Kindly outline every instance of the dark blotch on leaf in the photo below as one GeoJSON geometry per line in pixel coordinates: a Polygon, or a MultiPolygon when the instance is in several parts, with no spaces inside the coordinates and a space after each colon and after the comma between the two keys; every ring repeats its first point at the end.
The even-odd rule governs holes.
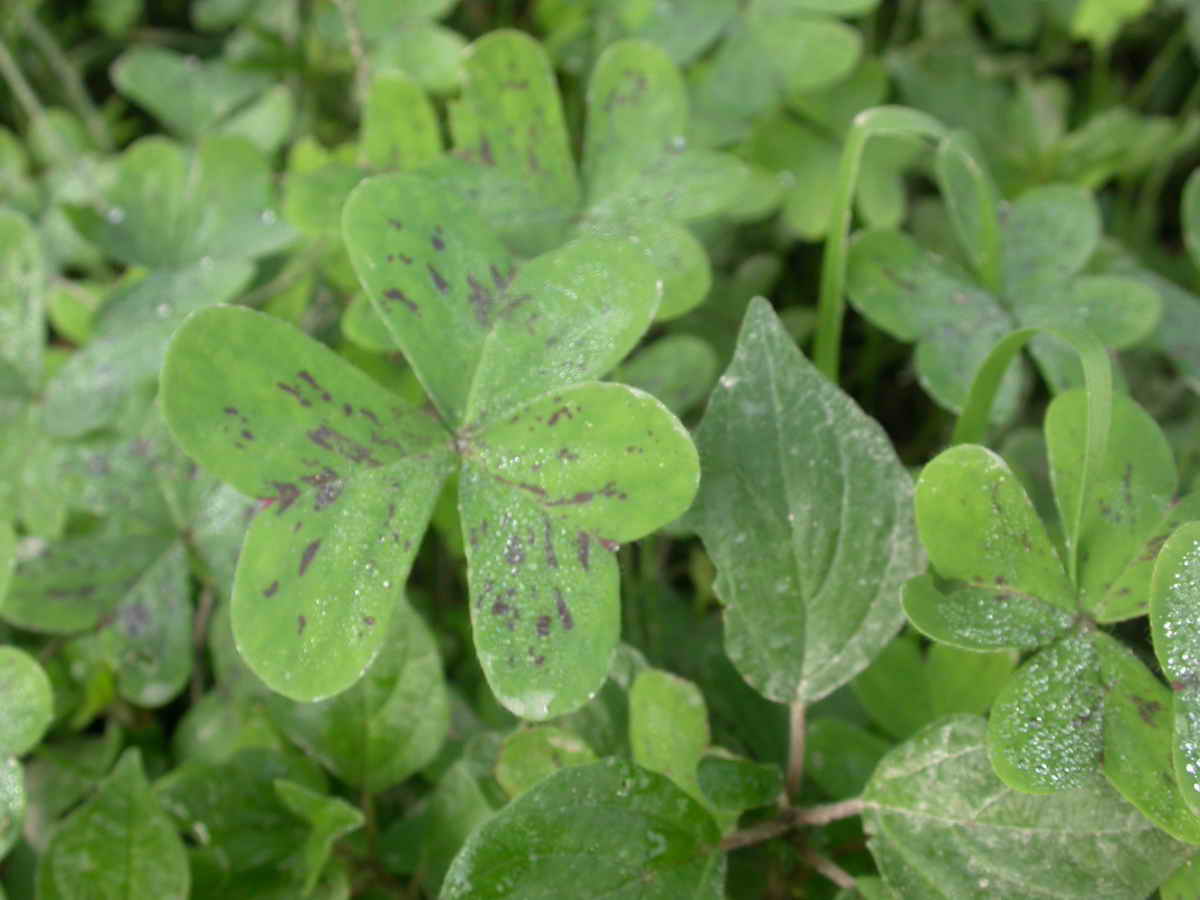
{"type": "Polygon", "coordinates": [[[264,597],[271,597],[276,593],[279,587],[279,581],[275,580],[266,588],[262,592],[264,597]]]}
{"type": "Polygon", "coordinates": [[[578,532],[578,557],[581,567],[587,572],[590,568],[590,537],[588,533],[584,532],[578,532]]]}
{"type": "Polygon", "coordinates": [[[434,286],[439,292],[444,294],[448,292],[450,286],[448,282],[444,279],[439,271],[431,264],[427,264],[427,268],[430,274],[434,286]]]}
{"type": "Polygon", "coordinates": [[[389,299],[403,304],[413,313],[419,315],[420,311],[418,305],[413,301],[402,291],[398,289],[392,288],[384,291],[384,296],[389,299]]]}
{"type": "Polygon", "coordinates": [[[311,402],[300,393],[299,389],[294,386],[281,382],[277,382],[277,387],[281,390],[294,396],[297,401],[301,406],[306,407],[311,406],[311,402]]]}
{"type": "Polygon", "coordinates": [[[505,559],[509,564],[514,566],[522,564],[525,559],[525,553],[523,543],[518,535],[512,533],[507,540],[505,550],[505,559]]]}
{"type": "Polygon", "coordinates": [[[312,475],[302,477],[303,481],[316,489],[314,504],[314,510],[319,512],[337,500],[343,489],[343,483],[340,477],[331,469],[327,467],[321,471],[312,475]]]}
{"type": "Polygon", "coordinates": [[[299,575],[303,576],[317,553],[321,544],[321,540],[319,539],[307,545],[304,549],[299,567],[299,575]]]}
{"type": "Polygon", "coordinates": [[[1129,698],[1137,707],[1139,716],[1147,725],[1154,726],[1158,715],[1162,708],[1162,704],[1157,701],[1149,700],[1136,695],[1129,698]]]}
{"type": "Polygon", "coordinates": [[[354,463],[376,467],[381,465],[380,461],[374,458],[371,449],[325,424],[306,433],[312,442],[325,449],[335,453],[354,463]]]}
{"type": "Polygon", "coordinates": [[[143,603],[134,603],[124,607],[120,611],[120,624],[122,629],[128,637],[136,638],[144,634],[151,624],[152,617],[148,608],[143,603]]]}
{"type": "Polygon", "coordinates": [[[558,616],[562,626],[565,631],[569,631],[573,629],[574,622],[573,617],[560,589],[555,588],[556,607],[558,616]]]}
{"type": "Polygon", "coordinates": [[[273,482],[272,484],[278,495],[274,498],[270,498],[270,500],[279,504],[277,514],[282,515],[295,501],[299,496],[299,491],[294,483],[273,482]]]}
{"type": "Polygon", "coordinates": [[[364,624],[368,627],[373,627],[376,623],[375,617],[371,616],[364,616],[362,620],[364,624]]]}
{"type": "Polygon", "coordinates": [[[445,248],[445,243],[442,234],[442,229],[440,225],[434,227],[434,232],[431,239],[432,246],[437,251],[443,251],[445,248]]]}
{"type": "Polygon", "coordinates": [[[564,405],[554,412],[550,416],[547,420],[547,425],[551,427],[557,424],[560,418],[565,417],[569,419],[574,418],[568,407],[564,405]]]}
{"type": "Polygon", "coordinates": [[[548,517],[544,519],[544,550],[546,559],[546,563],[549,568],[557,569],[559,565],[553,542],[552,528],[550,520],[548,517]]]}
{"type": "Polygon", "coordinates": [[[331,402],[332,398],[331,394],[323,389],[310,373],[303,370],[297,373],[299,378],[305,382],[315,391],[320,392],[323,402],[331,402]]]}
{"type": "Polygon", "coordinates": [[[297,615],[297,634],[302,635],[306,627],[307,623],[306,617],[303,615],[297,615]]]}
{"type": "Polygon", "coordinates": [[[551,617],[547,615],[541,615],[536,621],[536,629],[538,636],[544,638],[549,636],[551,623],[551,617]]]}

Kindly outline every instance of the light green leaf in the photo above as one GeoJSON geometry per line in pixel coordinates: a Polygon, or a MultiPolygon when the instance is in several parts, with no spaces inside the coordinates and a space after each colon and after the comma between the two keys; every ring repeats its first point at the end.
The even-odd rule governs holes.
{"type": "Polygon", "coordinates": [[[1172,451],[1154,419],[1133,401],[1121,393],[1113,394],[1111,428],[1104,460],[1088,489],[1087,503],[1077,534],[1073,527],[1084,460],[1087,394],[1080,389],[1057,396],[1048,411],[1045,426],[1048,453],[1056,497],[1068,545],[1077,544],[1080,561],[1078,604],[1106,621],[1145,614],[1153,555],[1153,541],[1160,543],[1169,532],[1165,521],[1175,513],[1177,478],[1172,451]]]}
{"type": "Polygon", "coordinates": [[[572,711],[592,696],[606,679],[619,632],[618,572],[613,547],[540,506],[535,496],[514,489],[502,490],[491,474],[467,462],[459,479],[459,509],[466,546],[475,649],[493,692],[508,709],[523,718],[541,720],[572,711]]]}
{"type": "Polygon", "coordinates": [[[1097,47],[1102,48],[1109,46],[1115,38],[1120,29],[1128,22],[1144,14],[1152,6],[1152,0],[1080,0],[1075,7],[1071,23],[1071,32],[1073,37],[1087,40],[1097,47]]]}
{"type": "Polygon", "coordinates": [[[1186,804],[1174,774],[1171,702],[1171,693],[1127,647],[1098,631],[1092,636],[1105,682],[1103,771],[1112,785],[1150,820],[1176,839],[1192,844],[1200,844],[1200,819],[1186,804]]]}
{"type": "Polygon", "coordinates": [[[557,87],[548,57],[540,45],[528,35],[510,30],[497,30],[476,41],[465,59],[461,99],[451,110],[450,121],[456,150],[481,166],[479,209],[488,222],[514,247],[530,256],[558,243],[579,203],[580,193],[557,87]]]}
{"type": "Polygon", "coordinates": [[[92,341],[74,353],[46,386],[41,416],[42,427],[51,435],[71,438],[112,423],[138,399],[138,391],[152,384],[158,375],[168,341],[183,319],[192,311],[232,300],[248,283],[254,271],[245,261],[222,261],[153,272],[113,292],[97,314],[92,341]]]}
{"type": "Polygon", "coordinates": [[[267,73],[235,68],[221,59],[206,62],[160,47],[140,46],[126,52],[112,66],[112,81],[122,93],[147,109],[173,131],[186,139],[197,140],[208,134],[224,119],[270,84],[267,73]]]}
{"type": "Polygon", "coordinates": [[[272,208],[271,173],[266,159],[251,143],[239,137],[208,137],[193,151],[163,137],[153,136],[139,140],[120,155],[115,181],[95,206],[71,207],[72,220],[82,234],[119,262],[156,268],[180,267],[206,261],[246,259],[272,253],[291,242],[295,233],[280,220],[272,208]]]}
{"type": "Polygon", "coordinates": [[[1200,731],[1200,522],[1190,522],[1180,527],[1163,546],[1154,567],[1150,598],[1150,620],[1155,654],[1173,693],[1174,769],[1184,798],[1194,813],[1200,813],[1200,731]]]}
{"type": "Polygon", "coordinates": [[[97,537],[77,537],[49,544],[39,538],[28,542],[18,551],[18,563],[8,595],[0,609],[0,618],[21,628],[55,634],[68,634],[97,626],[137,582],[141,575],[164,551],[170,539],[166,536],[146,535],[121,538],[97,537]]]}
{"type": "Polygon", "coordinates": [[[585,765],[596,761],[596,756],[584,740],[574,733],[557,726],[546,725],[529,728],[522,728],[505,738],[495,769],[496,780],[509,795],[514,798],[530,789],[547,777],[568,766],[585,765]]]}
{"type": "Polygon", "coordinates": [[[705,804],[706,798],[697,779],[697,768],[710,742],[707,710],[702,693],[693,683],[660,669],[646,668],[635,679],[629,693],[629,735],[633,761],[641,767],[665,775],[700,803],[705,804]]]}
{"type": "Polygon", "coordinates": [[[910,900],[1046,896],[1087,900],[1100,896],[1141,900],[1150,894],[1167,872],[1190,854],[1192,849],[1169,838],[1096,777],[1079,787],[1050,796],[1034,797],[1008,789],[992,772],[985,739],[986,724],[982,719],[962,716],[939,722],[886,755],[862,796],[868,808],[863,817],[870,848],[885,879],[897,896],[910,900]]]}
{"type": "Polygon", "coordinates": [[[224,121],[217,133],[245,138],[265,154],[272,154],[279,150],[288,137],[296,112],[296,105],[288,84],[276,84],[264,92],[247,106],[224,121]]]}
{"type": "Polygon", "coordinates": [[[1074,592],[1061,562],[1027,494],[1001,457],[980,445],[959,445],[941,453],[925,467],[915,488],[916,517],[922,541],[931,562],[940,575],[1000,594],[1023,594],[1065,611],[1074,613],[1074,592]]]}
{"type": "Polygon", "coordinates": [[[26,792],[24,784],[24,773],[20,764],[14,756],[0,760],[0,861],[20,839],[26,811],[26,792]]]}
{"type": "Polygon", "coordinates": [[[997,212],[997,191],[980,153],[969,132],[952,132],[938,144],[935,165],[938,185],[957,238],[980,281],[994,291],[1000,289],[1000,229],[997,212]]]}
{"type": "MultiPolygon", "coordinates": [[[[661,47],[677,65],[686,63],[696,56],[718,36],[723,28],[736,13],[737,6],[735,0],[662,0],[653,4],[639,2],[624,3],[626,9],[637,9],[640,14],[635,17],[619,14],[624,24],[635,36],[661,47]]],[[[600,4],[594,15],[602,11],[604,4],[600,4]]]]}
{"type": "Polygon", "coordinates": [[[221,307],[196,313],[180,328],[170,346],[163,375],[163,407],[166,420],[182,449],[249,496],[269,499],[271,508],[255,517],[240,558],[233,596],[234,629],[240,653],[271,688],[295,700],[313,701],[339,692],[359,678],[379,649],[437,493],[452,464],[447,435],[433,418],[408,406],[327,349],[285,323],[249,310],[221,307]]]}
{"type": "Polygon", "coordinates": [[[1050,793],[1086,784],[1102,760],[1104,747],[1104,717],[1105,687],[1095,643],[1086,635],[1074,632],[1036,654],[1008,681],[995,702],[989,724],[989,745],[996,774],[1009,786],[1028,793],[1050,793]]]}
{"type": "Polygon", "coordinates": [[[569,896],[579,890],[579,859],[588,859],[588,892],[619,900],[701,900],[716,900],[723,895],[725,857],[714,849],[720,835],[710,815],[666,778],[614,757],[594,764],[563,769],[522,795],[473,832],[447,872],[439,900],[569,896]]]}
{"type": "Polygon", "coordinates": [[[1101,231],[1100,215],[1092,195],[1084,189],[1065,185],[1049,185],[1032,190],[1021,196],[1008,211],[1003,226],[1002,276],[1005,295],[1019,311],[1025,301],[1050,285],[1058,284],[1081,270],[1097,247],[1101,231]]]}
{"type": "Polygon", "coordinates": [[[382,29],[378,32],[381,37],[373,55],[373,61],[381,72],[393,69],[409,75],[426,90],[441,95],[450,93],[458,88],[463,76],[462,58],[468,44],[459,32],[433,23],[397,29],[382,29]]]}
{"type": "Polygon", "coordinates": [[[0,649],[0,704],[6,712],[0,725],[0,757],[14,757],[24,754],[37,745],[52,721],[54,706],[51,684],[45,672],[35,659],[17,647],[2,645],[0,649]]]}
{"type": "Polygon", "coordinates": [[[0,359],[10,364],[23,377],[27,389],[39,387],[42,373],[42,356],[46,341],[45,312],[48,272],[37,233],[25,217],[12,210],[0,209],[0,359]]]}
{"type": "Polygon", "coordinates": [[[682,221],[712,215],[735,201],[747,175],[743,166],[730,155],[688,148],[685,133],[689,109],[682,79],[669,57],[655,45],[630,39],[611,45],[599,58],[588,84],[588,117],[582,169],[587,186],[586,217],[590,220],[636,222],[657,218],[682,221]]]}
{"type": "Polygon", "coordinates": [[[831,18],[760,3],[751,7],[747,19],[750,30],[758,44],[758,51],[769,64],[781,91],[787,97],[814,91],[835,83],[848,75],[857,63],[862,51],[862,38],[856,29],[831,18]]]}
{"type": "Polygon", "coordinates": [[[39,896],[52,896],[60,900],[170,900],[187,898],[189,891],[189,869],[183,844],[144,778],[139,750],[129,749],[122,756],[111,774],[100,784],[93,797],[58,826],[40,860],[37,879],[39,896]]]}
{"type": "Polygon", "coordinates": [[[1164,882],[1159,887],[1159,895],[1162,900],[1190,900],[1200,892],[1200,859],[1194,856],[1181,866],[1164,882]]]}
{"type": "Polygon", "coordinates": [[[1000,689],[1016,666],[1017,660],[1016,654],[1008,652],[980,652],[963,649],[944,644],[936,643],[927,649],[925,671],[935,718],[958,713],[983,714],[988,710],[1000,689]]]}
{"type": "Polygon", "coordinates": [[[717,355],[709,343],[702,338],[691,334],[670,334],[644,346],[614,373],[614,379],[652,394],[677,416],[685,413],[705,399],[716,380],[718,365],[717,355]]]}
{"type": "Polygon", "coordinates": [[[919,570],[920,554],[911,517],[911,483],[880,427],[806,362],[766,302],[758,298],[750,305],[732,364],[720,380],[696,437],[702,453],[703,488],[690,518],[719,570],[715,588],[724,606],[727,653],[752,687],[777,702],[810,702],[824,696],[860,672],[897,631],[901,620],[898,596],[901,583],[919,570]]]}
{"type": "Polygon", "coordinates": [[[413,169],[437,159],[442,153],[440,129],[434,108],[425,94],[413,80],[400,72],[382,72],[374,77],[363,108],[361,147],[365,163],[376,169],[413,169]]]}
{"type": "Polygon", "coordinates": [[[440,659],[434,638],[420,615],[399,599],[387,640],[361,680],[334,698],[316,703],[300,703],[273,696],[265,701],[272,720],[288,737],[345,782],[374,794],[395,786],[430,762],[441,746],[449,726],[449,705],[440,659]]]}
{"type": "Polygon", "coordinates": [[[273,783],[277,798],[295,815],[309,823],[311,827],[302,851],[305,869],[303,892],[306,896],[311,895],[338,839],[362,826],[365,819],[361,811],[344,800],[315,791],[303,785],[280,779],[273,783]]]}

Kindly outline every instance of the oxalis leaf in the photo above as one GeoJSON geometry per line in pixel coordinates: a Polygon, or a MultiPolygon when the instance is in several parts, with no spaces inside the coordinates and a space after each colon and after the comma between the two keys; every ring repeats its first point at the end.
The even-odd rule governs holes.
{"type": "Polygon", "coordinates": [[[896,632],[901,622],[900,585],[919,570],[922,562],[912,516],[912,484],[881,428],[806,361],[765,300],[756,299],[749,306],[734,358],[713,394],[697,435],[704,479],[695,509],[689,516],[719,570],[715,587],[724,607],[727,652],[745,679],[765,696],[780,702],[809,702],[821,698],[860,672],[896,632]]]}
{"type": "Polygon", "coordinates": [[[1141,900],[1154,889],[1167,873],[1194,850],[1169,838],[1097,778],[1053,796],[1033,797],[1013,791],[993,775],[987,753],[986,723],[977,717],[957,716],[932,725],[883,757],[863,795],[869,847],[890,887],[907,900],[1043,896],[1087,900],[1100,896],[1141,900]]]}
{"type": "Polygon", "coordinates": [[[246,309],[215,307],[191,316],[172,339],[163,372],[163,411],[169,427],[183,450],[242,492],[266,501],[249,528],[237,569],[232,602],[234,632],[240,653],[269,687],[293,699],[314,701],[338,692],[358,679],[385,639],[390,619],[441,483],[453,464],[446,433],[433,417],[402,402],[331,351],[279,320],[246,309]]]}
{"type": "Polygon", "coordinates": [[[615,238],[582,237],[519,268],[475,212],[419,175],[392,175],[369,180],[354,191],[344,210],[344,229],[351,258],[374,307],[433,400],[461,458],[459,509],[465,535],[476,647],[488,681],[502,702],[519,715],[538,719],[565,713],[583,703],[604,681],[618,633],[616,543],[636,539],[680,515],[690,503],[699,477],[695,450],[680,423],[653,397],[626,386],[590,381],[612,369],[647,329],[659,301],[659,281],[636,247],[615,238]]]}
{"type": "Polygon", "coordinates": [[[664,776],[640,768],[627,761],[615,757],[594,764],[564,768],[520,796],[472,833],[447,872],[440,895],[441,900],[482,900],[486,898],[555,898],[579,894],[580,865],[587,864],[587,893],[619,900],[682,900],[688,898],[715,900],[723,896],[724,855],[715,849],[720,833],[708,812],[664,776]]]}

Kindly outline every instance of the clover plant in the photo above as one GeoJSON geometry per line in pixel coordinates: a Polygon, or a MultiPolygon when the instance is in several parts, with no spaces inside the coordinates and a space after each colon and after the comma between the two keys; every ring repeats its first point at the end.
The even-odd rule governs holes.
{"type": "Polygon", "coordinates": [[[1183,900],[1200,896],[1200,133],[1196,4],[1168,1],[587,0],[270,0],[91,0],[86,4],[9,4],[0,29],[0,900],[473,900],[536,897],[937,900],[978,897],[1183,900]]]}

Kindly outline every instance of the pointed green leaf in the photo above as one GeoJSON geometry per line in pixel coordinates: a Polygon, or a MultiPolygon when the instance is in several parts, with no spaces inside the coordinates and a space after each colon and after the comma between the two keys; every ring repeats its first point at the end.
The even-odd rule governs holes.
{"type": "Polygon", "coordinates": [[[1090,900],[1099,896],[1139,900],[1149,895],[1167,872],[1190,854],[1192,849],[1169,838],[1097,777],[1075,789],[1035,798],[1009,789],[992,773],[985,740],[986,724],[982,719],[963,716],[941,721],[895,749],[882,760],[863,796],[868,808],[863,817],[870,848],[888,885],[904,900],[956,900],[999,897],[1048,897],[1090,900]]]}
{"type": "Polygon", "coordinates": [[[136,583],[141,574],[163,553],[169,541],[168,537],[146,535],[121,538],[85,537],[73,538],[49,544],[39,539],[25,542],[18,550],[18,563],[8,595],[0,609],[0,618],[21,628],[57,634],[68,634],[97,626],[136,583]]]}
{"type": "Polygon", "coordinates": [[[238,137],[209,137],[193,151],[158,135],[139,140],[120,155],[115,181],[95,207],[72,208],[73,223],[90,240],[117,261],[154,268],[169,268],[222,259],[247,259],[275,251],[293,240],[294,232],[280,220],[272,208],[272,176],[266,158],[250,143],[238,137]]]}
{"type": "Polygon", "coordinates": [[[657,218],[683,221],[712,215],[732,203],[742,188],[747,173],[741,163],[727,154],[688,148],[685,135],[689,110],[681,76],[665,52],[649,42],[629,40],[613,44],[600,55],[587,86],[588,121],[582,168],[587,185],[586,217],[593,220],[641,221],[657,218]]]}
{"type": "Polygon", "coordinates": [[[23,379],[28,389],[39,386],[42,370],[42,356],[46,341],[45,312],[48,272],[37,233],[25,217],[14,211],[0,208],[0,360],[10,364],[23,379]]]}
{"type": "Polygon", "coordinates": [[[172,900],[189,896],[189,869],[183,844],[144,777],[139,751],[131,748],[124,753],[111,774],[100,784],[92,798],[60,824],[40,860],[37,879],[39,896],[52,896],[61,900],[172,900]]]}
{"type": "Polygon", "coordinates": [[[925,467],[915,489],[916,517],[924,547],[938,574],[1001,594],[1013,592],[1025,594],[1066,611],[1074,612],[1074,591],[1041,521],[1019,482],[1000,456],[979,445],[960,445],[943,452],[925,467]]]}
{"type": "Polygon", "coordinates": [[[497,485],[493,475],[468,462],[464,465],[459,484],[459,509],[466,546],[475,649],[493,692],[506,707],[523,718],[541,720],[573,711],[591,697],[606,679],[619,632],[618,574],[613,546],[541,506],[533,494],[497,485]]]}
{"type": "Polygon", "coordinates": [[[301,703],[274,696],[265,701],[272,720],[283,733],[342,780],[354,786],[375,793],[395,786],[430,762],[444,741],[449,725],[449,707],[441,661],[434,638],[420,615],[402,601],[398,601],[388,638],[361,680],[334,698],[314,703],[301,703]]]}
{"type": "Polygon", "coordinates": [[[6,712],[0,725],[0,757],[16,757],[27,752],[38,744],[53,718],[54,706],[50,682],[45,672],[35,659],[15,646],[0,646],[0,704],[6,712]]]}
{"type": "Polygon", "coordinates": [[[1104,750],[1103,769],[1111,784],[1149,819],[1173,837],[1191,844],[1200,844],[1200,819],[1185,803],[1174,772],[1172,728],[1171,693],[1127,647],[1098,631],[1093,637],[1106,687],[1104,706],[1104,750]]]}
{"type": "Polygon", "coordinates": [[[340,798],[317,792],[303,785],[284,780],[275,780],[273,789],[281,802],[294,814],[311,825],[302,851],[305,869],[303,892],[306,896],[311,894],[333,850],[333,845],[338,839],[362,826],[365,819],[361,811],[340,798]]]}
{"type": "Polygon", "coordinates": [[[1047,412],[1045,428],[1051,474],[1068,544],[1077,543],[1080,560],[1079,601],[1081,608],[1100,614],[1113,611],[1137,614],[1145,611],[1152,559],[1144,559],[1150,540],[1168,533],[1163,524],[1174,504],[1177,476],[1172,450],[1153,418],[1121,392],[1113,395],[1110,434],[1104,459],[1088,490],[1087,502],[1077,535],[1072,527],[1084,462],[1087,394],[1081,389],[1057,396],[1047,412]],[[1129,569],[1139,567],[1137,581],[1129,569]]]}
{"type": "Polygon", "coordinates": [[[585,765],[596,761],[596,756],[586,742],[572,732],[553,725],[546,725],[530,728],[523,728],[506,737],[496,764],[495,777],[503,789],[513,798],[527,791],[547,777],[568,766],[585,765]]]}
{"type": "Polygon", "coordinates": [[[697,768],[710,742],[707,710],[702,693],[693,683],[660,669],[646,668],[635,679],[629,693],[629,713],[630,745],[634,762],[643,768],[666,775],[678,786],[702,804],[707,802],[697,779],[697,768]]]}
{"type": "Polygon", "coordinates": [[[452,464],[445,431],[427,413],[411,408],[318,343],[279,320],[242,308],[215,308],[193,315],[178,331],[169,348],[163,375],[163,404],[166,420],[182,449],[243,492],[270,501],[252,524],[239,562],[233,597],[234,629],[240,652],[269,686],[292,699],[310,701],[336,694],[359,678],[380,647],[438,491],[452,464]]]}
{"type": "Polygon", "coordinates": [[[1104,682],[1095,645],[1087,636],[1077,633],[1066,636],[1028,660],[1007,683],[994,703],[989,724],[989,745],[996,774],[1009,786],[1028,793],[1049,793],[1086,784],[1104,757],[1104,682]]]}
{"type": "Polygon", "coordinates": [[[490,475],[497,491],[524,497],[552,518],[610,541],[627,542],[641,537],[687,511],[700,481],[696,451],[686,430],[654,397],[629,387],[611,383],[585,383],[531,400],[502,421],[462,440],[462,454],[477,473],[490,475]]]}
{"type": "Polygon", "coordinates": [[[1195,813],[1200,813],[1200,522],[1190,522],[1180,527],[1163,546],[1154,567],[1150,598],[1150,618],[1155,654],[1173,693],[1175,774],[1186,802],[1195,813]]]}
{"type": "Polygon", "coordinates": [[[1030,191],[1020,197],[1007,213],[1003,228],[1003,250],[1002,275],[1005,295],[1018,310],[1027,298],[1033,296],[1046,285],[1062,282],[1082,269],[1098,245],[1101,229],[1099,212],[1090,193],[1081,188],[1064,185],[1048,185],[1030,191]]]}
{"type": "Polygon", "coordinates": [[[1050,643],[1065,632],[1074,622],[1074,613],[1019,591],[992,587],[972,587],[953,582],[941,590],[934,576],[927,574],[909,580],[903,587],[903,602],[905,613],[916,628],[933,640],[966,650],[985,651],[1004,649],[1030,650],[1050,643]]]}
{"type": "Polygon", "coordinates": [[[580,194],[557,86],[547,54],[532,37],[512,30],[495,30],[472,44],[465,58],[462,96],[450,117],[455,149],[483,169],[479,209],[488,222],[521,252],[532,255],[558,243],[569,220],[578,207],[580,194]]]}
{"type": "Polygon", "coordinates": [[[724,605],[727,652],[741,673],[758,691],[779,703],[820,699],[861,671],[898,629],[901,619],[898,597],[901,583],[919,570],[920,554],[911,517],[911,483],[880,427],[806,361],[765,300],[755,299],[748,310],[733,361],[714,392],[697,435],[703,466],[702,490],[691,518],[718,568],[716,590],[724,605]]]}
{"type": "Polygon", "coordinates": [[[248,283],[254,271],[245,261],[221,261],[156,272],[112,293],[98,314],[93,339],[73,354],[46,386],[41,421],[46,432],[59,437],[72,437],[112,424],[136,400],[138,391],[152,385],[161,368],[167,343],[186,315],[195,310],[232,300],[248,283]]]}
{"type": "Polygon", "coordinates": [[[251,68],[235,68],[219,58],[208,62],[160,47],[140,46],[129,51],[116,60],[112,69],[113,82],[122,93],[147,109],[173,131],[188,139],[198,139],[210,133],[217,124],[270,84],[266,74],[251,68]]]}
{"type": "Polygon", "coordinates": [[[407,76],[399,72],[383,72],[374,76],[363,110],[361,144],[364,161],[374,169],[414,169],[441,156],[442,148],[440,129],[434,108],[421,88],[407,76]]]}
{"type": "Polygon", "coordinates": [[[526,792],[473,832],[446,874],[439,900],[566,896],[579,892],[579,860],[588,859],[587,891],[616,900],[716,900],[723,895],[725,857],[714,849],[720,835],[710,815],[666,778],[615,758],[584,766],[565,768],[526,792]]]}
{"type": "Polygon", "coordinates": [[[24,773],[20,764],[14,756],[0,760],[0,861],[20,839],[26,811],[26,793],[24,783],[24,773]]]}

